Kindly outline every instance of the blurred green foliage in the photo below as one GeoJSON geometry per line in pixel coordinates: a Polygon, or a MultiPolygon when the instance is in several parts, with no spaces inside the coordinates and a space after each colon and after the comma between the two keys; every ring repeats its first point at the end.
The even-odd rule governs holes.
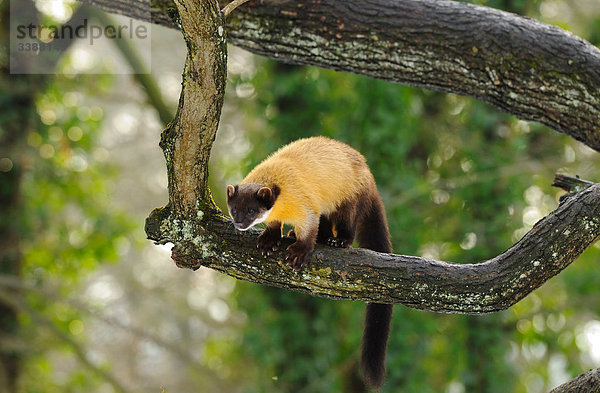
{"type": "Polygon", "coordinates": [[[83,273],[96,268],[98,261],[117,260],[119,237],[131,230],[134,224],[123,215],[110,209],[109,185],[116,172],[106,161],[107,153],[97,142],[103,117],[103,109],[99,106],[86,103],[86,97],[95,88],[97,94],[110,87],[110,77],[96,78],[93,88],[88,79],[82,77],[75,80],[56,78],[37,99],[36,108],[42,121],[38,129],[29,130],[27,137],[29,148],[28,155],[32,170],[28,171],[23,184],[23,192],[26,216],[29,232],[39,234],[35,241],[28,242],[24,260],[33,262],[25,265],[26,272],[43,277],[60,271],[64,279],[77,281],[83,273]],[[67,240],[62,243],[56,239],[67,240]]]}
{"type": "Polygon", "coordinates": [[[23,252],[23,274],[28,284],[35,284],[37,288],[56,288],[56,293],[28,291],[21,313],[21,337],[27,344],[27,359],[22,370],[21,387],[23,392],[93,391],[106,382],[103,377],[88,368],[75,367],[76,363],[70,368],[52,361],[54,357],[61,358],[63,353],[77,354],[86,337],[86,331],[78,309],[60,299],[68,299],[89,274],[95,272],[102,263],[118,261],[121,248],[134,241],[131,232],[138,225],[123,212],[118,211],[111,203],[110,186],[117,173],[107,160],[109,154],[97,144],[105,112],[89,98],[108,90],[112,85],[112,77],[106,75],[90,77],[83,76],[74,78],[54,77],[35,98],[34,105],[38,118],[31,129],[21,131],[27,134],[21,160],[26,169],[21,185],[23,220],[23,235],[21,241],[23,252]]]}

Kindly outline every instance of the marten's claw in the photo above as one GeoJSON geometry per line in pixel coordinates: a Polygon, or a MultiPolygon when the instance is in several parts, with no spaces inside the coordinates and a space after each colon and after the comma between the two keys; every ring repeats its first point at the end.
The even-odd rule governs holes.
{"type": "Polygon", "coordinates": [[[297,241],[291,245],[287,249],[286,260],[288,264],[294,271],[298,272],[306,265],[314,247],[309,243],[297,241]]]}
{"type": "Polygon", "coordinates": [[[277,242],[277,244],[272,246],[269,249],[269,246],[263,247],[259,247],[257,244],[257,248],[260,248],[261,252],[262,255],[266,257],[271,255],[275,252],[279,250],[280,242],[277,242]]]}
{"type": "Polygon", "coordinates": [[[351,244],[348,240],[334,237],[331,237],[327,239],[327,244],[332,247],[341,248],[346,248],[350,247],[351,244]]]}
{"type": "Polygon", "coordinates": [[[257,246],[263,256],[270,256],[274,252],[278,250],[281,243],[281,236],[274,232],[265,231],[259,236],[257,246]]]}
{"type": "Polygon", "coordinates": [[[278,250],[278,246],[274,246],[270,248],[262,248],[260,249],[261,253],[261,255],[266,257],[271,255],[278,250]]]}
{"type": "Polygon", "coordinates": [[[302,269],[306,264],[305,262],[300,262],[300,258],[296,257],[294,258],[285,258],[289,260],[288,261],[287,265],[291,267],[295,272],[300,272],[302,269]]]}

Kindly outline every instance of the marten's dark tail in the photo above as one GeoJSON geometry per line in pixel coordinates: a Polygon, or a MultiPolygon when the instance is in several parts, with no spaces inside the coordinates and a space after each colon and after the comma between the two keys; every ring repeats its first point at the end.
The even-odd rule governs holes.
{"type": "Polygon", "coordinates": [[[384,382],[386,373],[385,364],[386,350],[389,333],[393,307],[391,304],[367,303],[365,322],[365,326],[363,335],[361,361],[361,368],[365,384],[370,388],[375,389],[381,388],[384,382]]]}
{"type": "MultiPolygon", "coordinates": [[[[392,304],[367,303],[364,332],[362,342],[361,367],[364,381],[370,389],[380,389],[385,381],[385,362],[387,343],[389,335],[393,308],[392,304]]],[[[357,225],[357,240],[359,246],[379,252],[392,253],[392,248],[384,208],[379,195],[375,194],[369,198],[357,225]]]]}

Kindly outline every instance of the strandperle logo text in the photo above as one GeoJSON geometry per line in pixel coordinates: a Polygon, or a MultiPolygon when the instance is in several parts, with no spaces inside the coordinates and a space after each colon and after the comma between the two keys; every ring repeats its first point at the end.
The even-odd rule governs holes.
{"type": "Polygon", "coordinates": [[[51,25],[36,25],[32,23],[25,25],[20,25],[16,26],[16,39],[20,40],[27,39],[36,39],[44,43],[49,43],[55,40],[62,39],[70,40],[75,38],[88,40],[89,44],[93,45],[94,41],[104,37],[111,39],[119,39],[123,38],[136,39],[144,39],[148,37],[148,30],[147,26],[141,25],[134,26],[130,18],[129,24],[100,26],[87,23],[89,19],[84,19],[83,23],[75,26],[67,24],[59,26],[51,25]]]}

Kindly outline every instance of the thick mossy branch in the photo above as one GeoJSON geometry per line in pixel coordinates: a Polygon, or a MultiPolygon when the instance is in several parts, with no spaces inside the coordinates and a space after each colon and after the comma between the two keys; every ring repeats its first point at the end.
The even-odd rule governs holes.
{"type": "Polygon", "coordinates": [[[394,0],[363,1],[305,0],[300,3],[288,1],[240,7],[228,22],[228,41],[256,53],[297,64],[308,64],[356,73],[408,85],[474,97],[522,119],[538,121],[600,150],[600,49],[562,29],[495,9],[456,1],[394,0]]]}
{"type": "Polygon", "coordinates": [[[149,238],[161,243],[174,243],[173,256],[179,267],[195,268],[206,266],[237,278],[326,297],[403,304],[413,308],[452,313],[485,313],[506,309],[564,269],[600,236],[600,184],[596,184],[565,199],[556,210],[540,221],[517,243],[498,257],[476,264],[456,264],[409,256],[377,253],[362,249],[338,249],[318,245],[307,268],[298,274],[283,263],[284,253],[280,252],[268,258],[262,257],[255,247],[258,231],[238,232],[223,215],[207,214],[196,220],[181,220],[164,210],[157,210],[148,218],[146,227],[149,238]]]}
{"type": "MultiPolygon", "coordinates": [[[[396,0],[363,1],[359,0],[299,0],[295,1],[251,1],[236,9],[227,20],[226,28],[229,42],[259,54],[293,64],[307,64],[365,75],[399,83],[474,97],[522,119],[538,121],[581,141],[596,150],[600,150],[600,49],[560,28],[491,8],[456,1],[396,0]]],[[[145,19],[149,13],[145,2],[127,2],[123,0],[83,0],[107,10],[145,19]]],[[[168,15],[174,4],[169,0],[152,1],[152,22],[175,27],[168,15]]]]}

